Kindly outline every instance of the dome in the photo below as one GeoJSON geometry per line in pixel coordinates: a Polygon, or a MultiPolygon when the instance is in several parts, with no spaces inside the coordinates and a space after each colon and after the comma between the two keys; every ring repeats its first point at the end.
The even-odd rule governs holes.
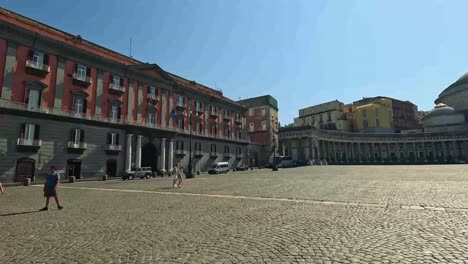
{"type": "Polygon", "coordinates": [[[468,73],[465,73],[456,81],[439,94],[438,98],[435,101],[436,104],[442,103],[450,105],[454,107],[457,111],[468,110],[468,73]]]}
{"type": "Polygon", "coordinates": [[[434,109],[430,111],[427,115],[423,117],[422,121],[424,127],[439,126],[445,126],[463,124],[465,121],[463,113],[458,112],[453,108],[442,103],[438,103],[434,109]]]}

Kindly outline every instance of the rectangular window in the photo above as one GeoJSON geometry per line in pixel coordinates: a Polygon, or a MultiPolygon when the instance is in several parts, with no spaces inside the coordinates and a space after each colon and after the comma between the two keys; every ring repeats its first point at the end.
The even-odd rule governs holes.
{"type": "Polygon", "coordinates": [[[178,128],[183,130],[184,129],[185,129],[184,123],[184,119],[182,118],[178,120],[178,128]]]}
{"type": "Polygon", "coordinates": [[[24,124],[22,129],[20,137],[26,145],[32,145],[34,140],[34,139],[38,139],[38,136],[36,130],[36,125],[32,124],[24,124]]]}
{"type": "Polygon", "coordinates": [[[121,84],[120,83],[121,78],[119,76],[115,76],[115,74],[112,78],[112,83],[113,87],[120,87],[121,84]]]}
{"type": "Polygon", "coordinates": [[[72,132],[72,136],[71,140],[73,143],[74,144],[79,144],[80,142],[84,142],[84,130],[80,129],[73,129],[72,132]]]}
{"type": "Polygon", "coordinates": [[[78,63],[77,69],[77,73],[79,78],[82,79],[86,79],[87,73],[87,67],[83,65],[79,64],[78,63]]]}
{"type": "Polygon", "coordinates": [[[224,149],[224,153],[229,154],[230,152],[229,146],[225,146],[224,149]]]}
{"type": "Polygon", "coordinates": [[[33,89],[29,89],[28,102],[28,109],[31,110],[38,109],[40,106],[40,92],[37,90],[33,89]]]}
{"type": "Polygon", "coordinates": [[[216,115],[216,107],[212,106],[210,106],[210,111],[211,115],[216,115]]]}
{"type": "Polygon", "coordinates": [[[250,117],[254,116],[254,110],[255,109],[251,108],[249,110],[249,116],[252,116],[250,117]]]}
{"type": "Polygon", "coordinates": [[[214,136],[218,135],[217,134],[217,129],[216,125],[212,125],[211,130],[211,134],[214,136]]]}
{"type": "Polygon", "coordinates": [[[211,144],[210,146],[210,150],[212,153],[216,152],[216,144],[211,144]]]}
{"type": "Polygon", "coordinates": [[[118,112],[119,114],[119,107],[115,105],[112,105],[111,110],[111,117],[113,121],[114,119],[114,121],[119,119],[118,112]]]}
{"type": "Polygon", "coordinates": [[[43,65],[44,58],[44,54],[40,52],[36,51],[34,51],[32,56],[32,60],[35,65],[39,67],[43,65]]]}
{"type": "Polygon", "coordinates": [[[155,114],[153,113],[148,113],[147,116],[147,124],[151,126],[153,126],[155,123],[155,114]]]}
{"type": "Polygon", "coordinates": [[[177,104],[178,106],[183,107],[184,105],[184,97],[180,95],[178,97],[177,104]]]}
{"type": "Polygon", "coordinates": [[[332,121],[331,117],[331,113],[327,113],[327,121],[330,122],[332,121]]]}
{"type": "Polygon", "coordinates": [[[154,87],[150,86],[148,91],[148,95],[154,97],[156,97],[157,96],[156,87],[154,87]]]}
{"type": "Polygon", "coordinates": [[[266,116],[266,108],[262,108],[261,110],[261,114],[262,116],[266,116]]]}
{"type": "Polygon", "coordinates": [[[183,151],[184,147],[184,141],[179,140],[177,141],[176,142],[176,150],[183,151]]]}
{"type": "Polygon", "coordinates": [[[117,133],[111,132],[113,133],[108,133],[107,144],[110,145],[114,146],[119,145],[119,135],[117,133]]]}
{"type": "Polygon", "coordinates": [[[75,96],[74,101],[74,108],[75,116],[81,116],[83,112],[83,99],[81,98],[76,98],[75,96]]]}
{"type": "Polygon", "coordinates": [[[250,123],[249,131],[252,132],[254,132],[254,123],[250,123]]]}
{"type": "Polygon", "coordinates": [[[323,117],[321,114],[319,117],[319,123],[322,123],[323,121],[323,117]]]}
{"type": "Polygon", "coordinates": [[[202,110],[201,107],[201,102],[197,101],[196,101],[195,105],[196,103],[196,111],[200,112],[202,110]]]}

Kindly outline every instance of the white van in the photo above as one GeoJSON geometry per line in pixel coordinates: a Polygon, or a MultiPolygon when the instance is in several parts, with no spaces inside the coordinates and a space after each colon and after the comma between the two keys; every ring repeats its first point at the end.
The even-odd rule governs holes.
{"type": "Polygon", "coordinates": [[[215,164],[209,167],[211,168],[208,169],[208,173],[211,174],[228,173],[229,169],[229,163],[227,162],[219,162],[215,164]]]}

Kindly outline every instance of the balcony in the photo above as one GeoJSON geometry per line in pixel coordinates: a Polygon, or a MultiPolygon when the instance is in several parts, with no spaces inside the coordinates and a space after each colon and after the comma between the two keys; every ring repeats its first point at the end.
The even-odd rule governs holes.
{"type": "Polygon", "coordinates": [[[217,158],[218,157],[218,153],[216,152],[210,152],[210,158],[217,158]]]}
{"type": "Polygon", "coordinates": [[[147,98],[148,102],[154,105],[158,103],[160,99],[159,98],[157,95],[147,94],[147,98]]]}
{"type": "Polygon", "coordinates": [[[116,145],[108,144],[110,145],[106,145],[106,149],[105,149],[108,154],[117,154],[122,151],[122,145],[116,145]]]}
{"type": "Polygon", "coordinates": [[[210,117],[214,119],[216,119],[218,116],[216,112],[217,111],[211,111],[210,113],[210,117]]]}
{"type": "Polygon", "coordinates": [[[238,125],[242,124],[242,122],[241,118],[237,117],[235,119],[235,123],[238,125]]]}
{"type": "Polygon", "coordinates": [[[224,153],[223,156],[225,159],[230,159],[232,157],[231,153],[224,153]]]}
{"type": "Polygon", "coordinates": [[[37,140],[22,138],[18,138],[17,141],[17,149],[18,151],[33,152],[37,151],[42,145],[42,140],[37,140]]]}
{"type": "Polygon", "coordinates": [[[26,72],[27,72],[31,74],[43,77],[47,75],[50,71],[50,66],[45,64],[39,63],[36,62],[31,60],[27,60],[25,64],[26,72]]]}
{"type": "Polygon", "coordinates": [[[91,85],[92,81],[90,77],[91,76],[83,76],[77,73],[73,73],[72,77],[73,79],[73,84],[84,87],[89,87],[87,86],[91,85]]]}
{"type": "Polygon", "coordinates": [[[67,148],[70,153],[78,153],[82,152],[87,149],[87,143],[81,142],[75,143],[77,142],[71,141],[69,141],[67,145],[67,148]]]}
{"type": "Polygon", "coordinates": [[[183,149],[176,149],[174,153],[176,157],[182,157],[186,155],[183,149]]]}
{"type": "Polygon", "coordinates": [[[176,109],[179,110],[185,110],[186,108],[186,107],[183,103],[179,102],[178,102],[176,106],[176,109]]]}
{"type": "Polygon", "coordinates": [[[203,110],[202,107],[198,106],[196,106],[195,110],[196,114],[200,116],[201,115],[203,114],[203,110]]]}
{"type": "Polygon", "coordinates": [[[201,150],[195,150],[194,153],[194,157],[196,158],[200,158],[204,155],[203,154],[201,150]]]}
{"type": "Polygon", "coordinates": [[[243,154],[237,154],[236,157],[237,160],[239,160],[243,159],[243,154]]]}
{"type": "Polygon", "coordinates": [[[225,115],[224,113],[223,118],[225,121],[229,121],[230,120],[230,116],[226,114],[225,115]]]}
{"type": "Polygon", "coordinates": [[[125,87],[120,85],[121,84],[116,84],[111,82],[109,85],[109,91],[115,94],[120,95],[124,93],[125,93],[125,87]]]}

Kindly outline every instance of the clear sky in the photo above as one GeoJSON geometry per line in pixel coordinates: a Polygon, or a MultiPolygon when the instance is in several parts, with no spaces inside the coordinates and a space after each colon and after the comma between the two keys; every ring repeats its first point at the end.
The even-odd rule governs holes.
{"type": "Polygon", "coordinates": [[[222,89],[223,93],[230,98],[235,99],[271,94],[279,101],[280,122],[284,124],[291,123],[298,114],[298,109],[336,99],[348,103],[366,96],[384,95],[411,101],[419,106],[419,110],[431,110],[439,93],[468,70],[468,41],[466,13],[468,1],[458,0],[239,0],[88,0],[73,1],[52,0],[0,0],[1,6],[73,34],[79,34],[86,39],[124,54],[129,55],[129,39],[133,39],[132,55],[138,60],[156,63],[166,70],[214,88],[222,89]]]}

